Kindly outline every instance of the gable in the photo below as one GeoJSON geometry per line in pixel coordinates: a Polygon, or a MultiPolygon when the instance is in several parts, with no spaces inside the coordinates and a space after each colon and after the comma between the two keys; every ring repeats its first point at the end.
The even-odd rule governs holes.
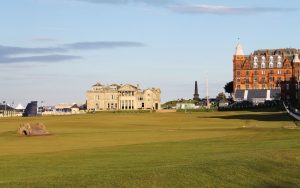
{"type": "Polygon", "coordinates": [[[135,91],[138,89],[134,86],[129,84],[128,84],[121,86],[119,89],[119,91],[135,91]]]}

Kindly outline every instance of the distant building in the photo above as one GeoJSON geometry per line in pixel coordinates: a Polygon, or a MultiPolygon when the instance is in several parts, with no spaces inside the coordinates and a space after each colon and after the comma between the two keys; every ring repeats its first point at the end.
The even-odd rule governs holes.
{"type": "Polygon", "coordinates": [[[37,101],[33,101],[29,103],[28,103],[23,114],[24,117],[28,117],[37,116],[38,114],[38,103],[37,101]]]}
{"type": "Polygon", "coordinates": [[[266,100],[276,100],[281,99],[299,103],[299,83],[300,69],[299,50],[294,48],[278,49],[269,49],[257,50],[249,55],[245,55],[242,47],[240,43],[238,43],[233,59],[233,76],[234,98],[236,101],[243,100],[258,102],[263,102],[266,100]]]}
{"type": "Polygon", "coordinates": [[[143,90],[140,89],[139,86],[136,86],[128,84],[122,85],[115,84],[107,85],[103,85],[99,83],[93,85],[91,89],[86,92],[87,104],[87,110],[93,110],[97,111],[104,110],[133,110],[144,109],[157,110],[161,108],[160,95],[162,91],[158,88],[151,88],[143,90]]]}
{"type": "Polygon", "coordinates": [[[79,113],[79,106],[76,104],[75,103],[71,104],[62,103],[60,104],[55,105],[55,107],[54,108],[56,113],[69,113],[74,114],[79,113]]]}
{"type": "Polygon", "coordinates": [[[177,103],[176,105],[176,109],[195,109],[200,107],[198,106],[197,108],[195,104],[191,103],[177,103]]]}
{"type": "Polygon", "coordinates": [[[0,117],[4,117],[15,116],[16,112],[14,108],[6,104],[0,104],[0,117]]]}

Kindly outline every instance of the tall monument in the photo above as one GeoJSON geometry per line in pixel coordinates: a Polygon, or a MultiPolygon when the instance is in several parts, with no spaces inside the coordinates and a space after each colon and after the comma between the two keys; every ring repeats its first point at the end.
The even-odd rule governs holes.
{"type": "Polygon", "coordinates": [[[195,82],[195,87],[193,100],[197,103],[200,101],[198,90],[198,85],[196,80],[195,82]]]}

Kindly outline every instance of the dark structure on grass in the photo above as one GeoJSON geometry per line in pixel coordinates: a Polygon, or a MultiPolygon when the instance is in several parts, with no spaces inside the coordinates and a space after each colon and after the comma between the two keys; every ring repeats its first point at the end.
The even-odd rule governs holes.
{"type": "Polygon", "coordinates": [[[37,101],[33,101],[29,103],[28,103],[25,110],[23,114],[23,117],[33,117],[38,115],[38,105],[37,107],[38,102],[37,101]]]}

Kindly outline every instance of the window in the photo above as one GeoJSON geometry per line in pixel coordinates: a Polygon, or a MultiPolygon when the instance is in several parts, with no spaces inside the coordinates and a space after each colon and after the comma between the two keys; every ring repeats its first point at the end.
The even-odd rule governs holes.
{"type": "Polygon", "coordinates": [[[279,55],[277,58],[277,62],[279,63],[280,62],[281,64],[282,60],[282,57],[279,55]]]}
{"type": "Polygon", "coordinates": [[[270,56],[269,60],[270,64],[272,62],[273,64],[273,58],[274,60],[273,56],[270,56]]]}
{"type": "Polygon", "coordinates": [[[254,75],[258,75],[258,71],[254,71],[254,75]]]}
{"type": "Polygon", "coordinates": [[[254,82],[257,82],[258,80],[258,78],[254,78],[254,82]]]}
{"type": "Polygon", "coordinates": [[[240,78],[237,78],[237,82],[240,82],[240,78]]]}
{"type": "Polygon", "coordinates": [[[269,68],[273,68],[273,62],[270,62],[269,64],[269,68]]]}
{"type": "Polygon", "coordinates": [[[265,56],[262,56],[261,61],[261,68],[265,68],[265,56]]]}
{"type": "Polygon", "coordinates": [[[249,76],[249,71],[246,71],[246,75],[249,76]]]}
{"type": "Polygon", "coordinates": [[[254,63],[258,63],[258,59],[256,55],[254,58],[254,63]]]}
{"type": "Polygon", "coordinates": [[[270,74],[274,74],[274,71],[272,70],[270,70],[270,74]]]}
{"type": "Polygon", "coordinates": [[[240,71],[237,71],[237,75],[240,76],[240,71]]]}
{"type": "Polygon", "coordinates": [[[253,63],[253,68],[258,68],[258,63],[256,62],[253,63]]]}
{"type": "Polygon", "coordinates": [[[263,69],[262,74],[263,75],[265,75],[265,71],[263,69]]]}
{"type": "Polygon", "coordinates": [[[288,70],[286,70],[286,74],[290,74],[290,71],[288,70]]]}
{"type": "Polygon", "coordinates": [[[265,79],[264,77],[260,80],[264,83],[265,83],[265,79]]]}
{"type": "Polygon", "coordinates": [[[280,70],[278,70],[278,75],[281,75],[282,73],[282,71],[280,70]]]}
{"type": "Polygon", "coordinates": [[[282,63],[280,62],[277,63],[277,68],[282,68],[282,63]]]}
{"type": "Polygon", "coordinates": [[[249,85],[246,85],[246,89],[249,89],[249,85]]]}

